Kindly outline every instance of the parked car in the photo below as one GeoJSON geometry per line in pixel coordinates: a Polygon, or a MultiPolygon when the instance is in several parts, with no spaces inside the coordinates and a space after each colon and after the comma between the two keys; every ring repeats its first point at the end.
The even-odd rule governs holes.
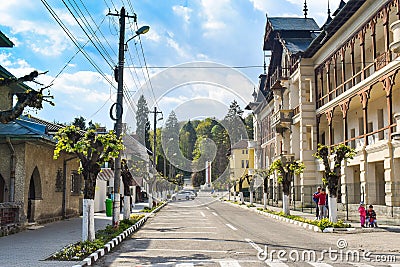
{"type": "Polygon", "coordinates": [[[181,192],[174,193],[171,197],[172,201],[181,200],[187,200],[192,199],[192,201],[195,197],[195,194],[189,191],[179,191],[181,192]]]}

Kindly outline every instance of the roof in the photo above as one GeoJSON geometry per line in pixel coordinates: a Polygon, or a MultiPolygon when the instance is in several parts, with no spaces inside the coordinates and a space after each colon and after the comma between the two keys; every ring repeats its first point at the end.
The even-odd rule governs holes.
{"type": "Polygon", "coordinates": [[[267,16],[267,21],[270,22],[273,31],[318,31],[319,27],[313,18],[290,17],[272,17],[268,18],[267,16]]]}
{"type": "Polygon", "coordinates": [[[65,125],[60,124],[56,123],[52,123],[32,116],[23,116],[24,119],[37,123],[41,124],[45,126],[46,126],[47,130],[48,133],[52,135],[53,135],[60,129],[65,127],[65,125]]]}
{"type": "Polygon", "coordinates": [[[45,125],[29,121],[23,118],[20,118],[16,120],[5,124],[0,124],[0,136],[9,136],[15,138],[40,138],[49,140],[54,141],[47,133],[47,129],[45,125]]]}
{"type": "Polygon", "coordinates": [[[285,47],[293,54],[296,54],[300,52],[304,52],[312,42],[313,40],[313,38],[286,38],[284,39],[285,43],[285,47]]]}
{"type": "Polygon", "coordinates": [[[314,39],[310,45],[305,51],[303,57],[309,58],[315,55],[315,54],[324,44],[327,41],[347,22],[349,18],[353,16],[357,11],[367,0],[350,0],[343,6],[342,1],[338,10],[333,14],[336,14],[330,23],[323,26],[324,30],[314,39]]]}
{"type": "Polygon", "coordinates": [[[250,140],[246,139],[243,139],[233,145],[231,149],[233,150],[234,149],[243,149],[248,148],[248,141],[250,140]]]}
{"type": "Polygon", "coordinates": [[[11,40],[0,31],[0,47],[13,47],[14,45],[11,40]]]}
{"type": "MultiPolygon", "coordinates": [[[[30,87],[25,84],[21,82],[17,83],[14,83],[10,85],[8,85],[6,86],[12,90],[12,93],[21,93],[31,89],[30,87]]],[[[12,74],[6,69],[0,65],[0,78],[5,78],[16,77],[12,74]]],[[[0,90],[2,90],[2,88],[0,85],[0,90]]]]}

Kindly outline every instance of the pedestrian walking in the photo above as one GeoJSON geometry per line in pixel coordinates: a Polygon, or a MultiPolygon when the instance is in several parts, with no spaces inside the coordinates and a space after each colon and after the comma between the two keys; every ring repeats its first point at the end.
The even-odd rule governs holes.
{"type": "Polygon", "coordinates": [[[318,199],[319,217],[319,219],[325,218],[326,216],[326,192],[325,188],[322,188],[320,194],[319,192],[316,196],[318,199]]]}
{"type": "Polygon", "coordinates": [[[360,202],[360,205],[358,209],[360,217],[360,221],[361,227],[365,227],[366,215],[366,210],[363,202],[360,202]]]}
{"type": "Polygon", "coordinates": [[[321,189],[321,187],[318,187],[316,192],[314,192],[313,196],[313,200],[315,204],[316,208],[316,219],[320,218],[319,217],[319,213],[318,198],[315,196],[320,193],[321,189]]]}

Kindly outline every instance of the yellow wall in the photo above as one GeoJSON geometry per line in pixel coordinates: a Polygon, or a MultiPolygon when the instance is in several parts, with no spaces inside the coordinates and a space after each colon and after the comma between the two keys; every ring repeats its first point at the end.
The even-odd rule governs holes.
{"type": "MultiPolygon", "coordinates": [[[[242,148],[244,149],[232,149],[230,159],[230,172],[231,170],[230,179],[233,181],[237,181],[241,177],[247,174],[249,174],[249,169],[253,170],[254,168],[254,149],[242,148]],[[247,169],[246,166],[246,160],[248,163],[247,169]],[[244,161],[244,166],[242,165],[242,161],[244,161]]],[[[247,180],[246,179],[243,183],[243,188],[248,188],[249,186],[247,182],[247,180]]]]}

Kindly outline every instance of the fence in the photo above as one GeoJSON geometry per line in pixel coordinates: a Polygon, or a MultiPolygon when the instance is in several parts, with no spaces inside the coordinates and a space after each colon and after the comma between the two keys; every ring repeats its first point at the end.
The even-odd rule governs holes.
{"type": "MultiPolygon", "coordinates": [[[[358,212],[358,208],[361,201],[368,205],[373,205],[378,217],[378,221],[385,224],[400,224],[400,182],[386,183],[383,181],[374,183],[350,183],[339,185],[338,194],[338,218],[344,220],[358,220],[359,216],[358,212]]],[[[319,185],[306,185],[304,186],[292,186],[290,196],[290,209],[307,213],[315,213],[316,206],[311,197],[319,185]]],[[[268,206],[282,207],[282,196],[283,194],[281,185],[268,186],[267,203],[268,206]]],[[[254,192],[254,197],[253,202],[263,204],[263,187],[257,187],[254,192]]],[[[245,200],[249,202],[249,196],[245,193],[245,200]]]]}

